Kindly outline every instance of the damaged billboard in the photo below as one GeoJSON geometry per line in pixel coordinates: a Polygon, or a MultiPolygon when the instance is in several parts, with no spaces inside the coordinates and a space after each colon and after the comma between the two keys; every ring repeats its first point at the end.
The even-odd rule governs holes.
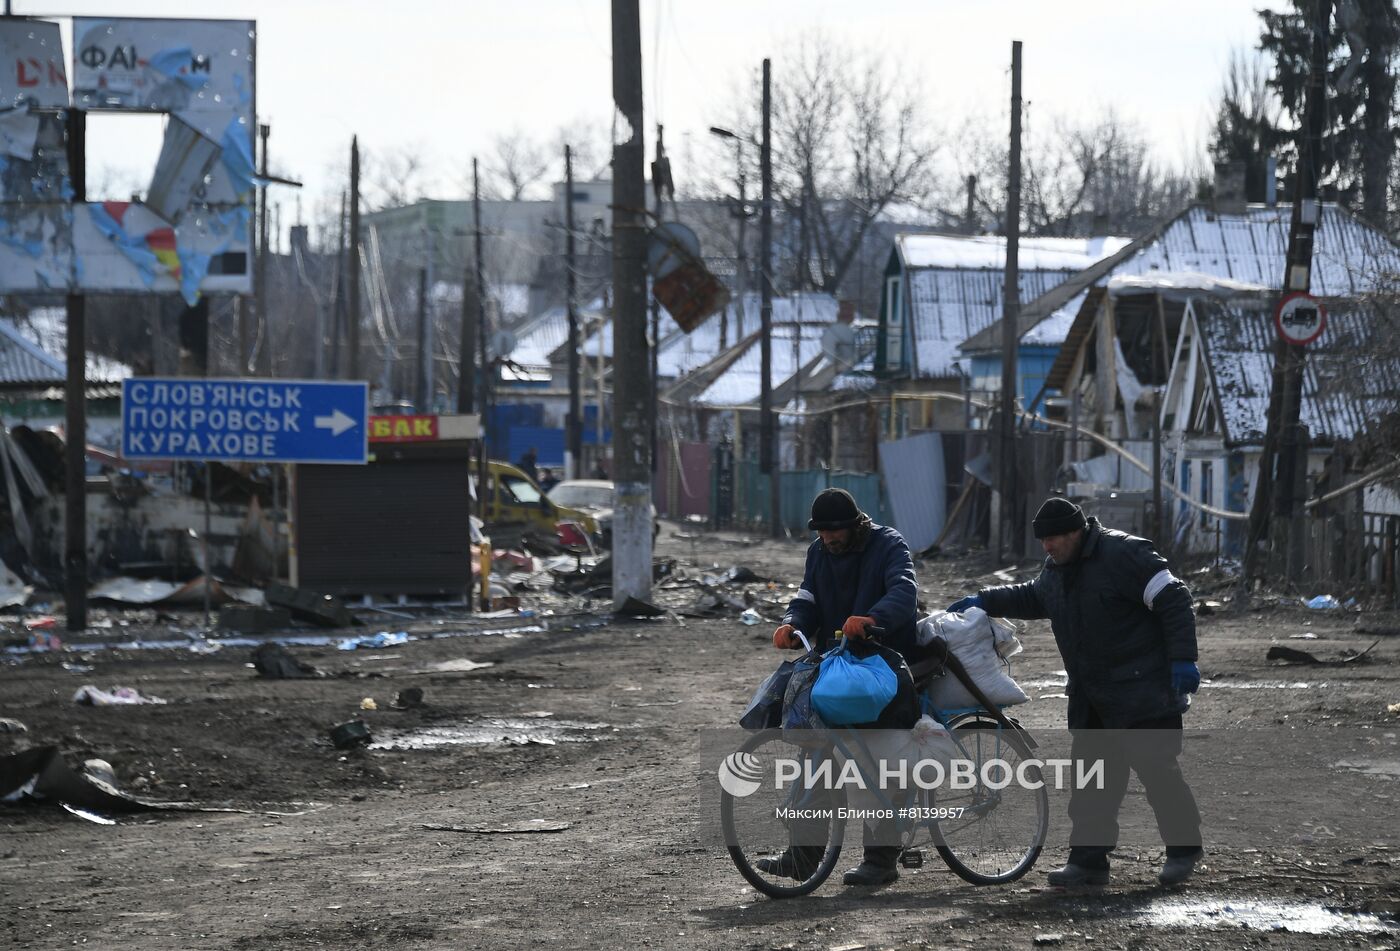
{"type": "Polygon", "coordinates": [[[255,30],[253,21],[74,18],[71,98],[58,23],[20,18],[0,19],[0,292],[178,293],[192,305],[202,292],[252,293],[251,228],[256,181],[252,138],[255,121],[255,30]],[[74,202],[66,127],[70,107],[87,111],[167,114],[162,148],[143,201],[74,202]]]}

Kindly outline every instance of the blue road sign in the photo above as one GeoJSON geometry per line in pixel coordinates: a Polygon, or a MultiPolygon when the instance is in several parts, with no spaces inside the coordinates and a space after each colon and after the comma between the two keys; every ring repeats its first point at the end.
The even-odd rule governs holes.
{"type": "Polygon", "coordinates": [[[367,462],[368,383],[264,379],[130,378],[123,381],[122,420],[122,456],[128,459],[194,460],[363,464],[367,462]]]}

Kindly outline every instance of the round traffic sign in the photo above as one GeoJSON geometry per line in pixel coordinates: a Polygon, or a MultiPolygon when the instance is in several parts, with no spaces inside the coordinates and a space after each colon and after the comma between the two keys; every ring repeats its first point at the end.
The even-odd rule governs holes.
{"type": "Polygon", "coordinates": [[[1297,345],[1306,345],[1316,340],[1324,331],[1327,318],[1326,309],[1320,300],[1304,292],[1295,292],[1282,297],[1275,311],[1275,323],[1279,334],[1286,342],[1297,345]]]}

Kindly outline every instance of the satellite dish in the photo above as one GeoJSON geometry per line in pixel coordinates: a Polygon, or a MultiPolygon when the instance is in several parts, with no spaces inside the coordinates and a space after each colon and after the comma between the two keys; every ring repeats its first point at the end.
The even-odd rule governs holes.
{"type": "Polygon", "coordinates": [[[821,341],[821,352],[838,365],[848,367],[854,365],[857,359],[856,350],[856,333],[852,327],[845,323],[837,322],[829,325],[823,330],[821,341]]]}
{"type": "Polygon", "coordinates": [[[509,356],[517,346],[517,337],[512,331],[505,329],[499,329],[490,334],[487,340],[487,354],[490,359],[499,359],[509,356]]]}
{"type": "Polygon", "coordinates": [[[687,226],[678,222],[665,222],[653,229],[649,236],[647,252],[647,270],[658,280],[667,276],[685,263],[685,256],[700,258],[700,242],[695,232],[687,226]]]}

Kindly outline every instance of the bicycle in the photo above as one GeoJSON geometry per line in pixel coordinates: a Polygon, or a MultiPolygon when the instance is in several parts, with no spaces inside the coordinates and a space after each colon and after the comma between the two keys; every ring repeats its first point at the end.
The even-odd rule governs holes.
{"type": "MultiPolygon", "coordinates": [[[[1049,802],[1038,765],[1028,762],[1037,745],[1032,735],[987,698],[941,639],[934,639],[926,656],[910,666],[923,710],[947,728],[960,758],[970,763],[974,782],[966,789],[941,791],[916,785],[912,798],[895,803],[865,771],[871,752],[857,730],[834,731],[817,746],[804,749],[778,729],[763,730],[750,737],[735,755],[750,775],[773,775],[774,761],[854,760],[866,788],[874,788],[882,808],[895,817],[900,835],[900,863],[909,868],[922,866],[923,845],[932,845],[949,869],[967,882],[978,885],[1007,884],[1024,876],[1037,861],[1048,831],[1049,802]],[[981,706],[939,711],[930,701],[927,686],[944,672],[955,676],[981,706]],[[997,760],[1018,780],[997,789],[988,783],[984,766],[997,760]]],[[[847,820],[844,789],[823,790],[817,797],[796,782],[786,788],[758,789],[743,797],[721,790],[721,821],[729,854],[743,877],[759,891],[777,899],[810,894],[830,876],[840,858],[847,820]],[[785,852],[795,840],[796,824],[806,822],[818,838],[820,821],[826,821],[825,843],[793,854],[807,857],[794,869],[800,877],[774,875],[759,869],[757,860],[785,852]]]]}

